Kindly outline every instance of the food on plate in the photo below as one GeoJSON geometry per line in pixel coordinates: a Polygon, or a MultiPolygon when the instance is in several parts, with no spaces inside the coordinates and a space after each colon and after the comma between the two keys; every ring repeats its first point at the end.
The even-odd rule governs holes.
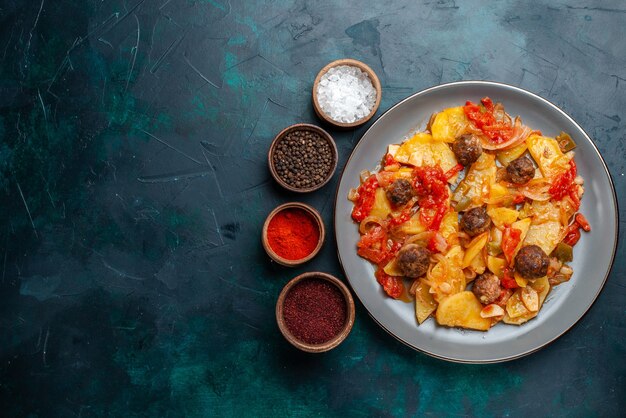
{"type": "Polygon", "coordinates": [[[479,139],[475,135],[469,134],[465,134],[455,140],[452,146],[452,149],[458,162],[463,166],[467,166],[475,162],[479,158],[482,153],[482,147],[479,139]]]}
{"type": "Polygon", "coordinates": [[[460,220],[460,225],[462,230],[472,237],[488,231],[491,224],[491,218],[489,217],[485,208],[483,206],[471,209],[463,213],[460,220]]]}
{"type": "Polygon", "coordinates": [[[517,184],[523,184],[529,181],[534,178],[535,174],[535,167],[531,159],[527,156],[524,156],[517,158],[509,163],[506,168],[506,171],[511,182],[517,184]]]}
{"type": "Polygon", "coordinates": [[[521,247],[515,258],[515,270],[523,277],[527,279],[536,279],[544,276],[547,274],[549,263],[549,259],[545,252],[537,245],[529,245],[521,247]]]}
{"type": "Polygon", "coordinates": [[[390,144],[378,170],[362,172],[359,187],[351,190],[348,197],[354,204],[351,216],[359,225],[360,239],[356,246],[358,255],[375,264],[375,278],[386,295],[395,299],[414,299],[416,316],[419,325],[432,316],[439,325],[486,331],[498,323],[520,325],[537,316],[551,288],[569,280],[575,271],[568,265],[573,259],[573,248],[581,237],[581,231],[589,232],[592,228],[579,210],[584,190],[582,177],[578,175],[574,155],[575,142],[564,132],[553,138],[524,125],[520,116],[513,118],[506,113],[502,104],[485,97],[478,104],[468,101],[465,105],[441,110],[433,115],[425,131],[416,133],[400,144],[390,144]]]}
{"type": "Polygon", "coordinates": [[[490,272],[485,272],[475,279],[472,291],[481,303],[487,305],[496,301],[500,296],[501,292],[500,279],[494,274],[490,272]]]}
{"type": "Polygon", "coordinates": [[[431,252],[426,248],[413,244],[408,244],[399,251],[397,257],[397,265],[403,276],[413,278],[417,278],[426,274],[430,264],[430,258],[431,252]]]}

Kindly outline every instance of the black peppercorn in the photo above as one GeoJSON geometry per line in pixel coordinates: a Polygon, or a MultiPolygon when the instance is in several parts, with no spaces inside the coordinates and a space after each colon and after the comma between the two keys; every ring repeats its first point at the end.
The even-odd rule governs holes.
{"type": "Polygon", "coordinates": [[[330,174],[332,168],[333,154],[327,141],[317,133],[309,130],[299,130],[290,132],[281,139],[276,146],[273,157],[273,163],[277,174],[287,184],[296,188],[312,188],[324,182],[330,174]]]}

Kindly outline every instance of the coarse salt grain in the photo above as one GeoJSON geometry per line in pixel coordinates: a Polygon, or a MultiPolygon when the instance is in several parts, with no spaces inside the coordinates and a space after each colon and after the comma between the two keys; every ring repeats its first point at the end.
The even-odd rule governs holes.
{"type": "Polygon", "coordinates": [[[340,65],[329,69],[320,79],[317,89],[317,101],[322,111],[334,121],[342,123],[353,123],[366,117],[375,106],[377,93],[367,73],[363,71],[358,67],[346,65],[340,65]]]}

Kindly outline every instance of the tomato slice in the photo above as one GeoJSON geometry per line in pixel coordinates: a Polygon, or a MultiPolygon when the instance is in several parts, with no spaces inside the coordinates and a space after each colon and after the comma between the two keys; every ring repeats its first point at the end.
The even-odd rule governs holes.
{"type": "Polygon", "coordinates": [[[382,226],[374,226],[365,234],[361,238],[357,245],[357,253],[362,257],[377,264],[381,263],[387,257],[387,251],[386,247],[387,243],[387,234],[382,226]]]}
{"type": "Polygon", "coordinates": [[[384,291],[391,297],[395,299],[400,298],[404,290],[404,284],[401,277],[391,276],[385,273],[383,269],[379,267],[376,272],[375,275],[379,284],[382,286],[384,291]]]}
{"type": "Polygon", "coordinates": [[[566,230],[565,237],[563,240],[564,243],[568,245],[573,246],[578,242],[581,236],[580,230],[580,226],[576,221],[567,227],[569,228],[566,230]]]}
{"type": "Polygon", "coordinates": [[[506,226],[503,232],[501,247],[506,258],[509,263],[512,261],[514,252],[521,240],[521,230],[507,226],[506,226]]]}
{"type": "Polygon", "coordinates": [[[507,267],[504,270],[503,278],[501,279],[501,283],[504,288],[509,289],[514,289],[519,287],[519,286],[513,275],[513,270],[507,267]]]}

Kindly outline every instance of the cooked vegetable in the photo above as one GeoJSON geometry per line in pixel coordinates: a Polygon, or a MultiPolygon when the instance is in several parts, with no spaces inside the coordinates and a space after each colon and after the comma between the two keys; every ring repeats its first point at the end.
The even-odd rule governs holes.
{"type": "Polygon", "coordinates": [[[574,272],[568,264],[573,258],[572,247],[591,226],[579,211],[584,182],[578,174],[571,138],[563,132],[555,138],[544,136],[506,113],[502,104],[483,98],[479,104],[471,103],[433,113],[426,132],[418,132],[403,143],[389,145],[378,172],[363,171],[360,176],[361,185],[351,190],[348,197],[354,204],[352,218],[359,223],[360,240],[357,244],[357,254],[375,264],[375,279],[388,296],[397,299],[407,294],[404,283],[411,282],[408,294],[414,297],[416,321],[420,324],[432,315],[440,325],[486,331],[500,321],[506,324],[522,324],[538,314],[551,287],[570,280],[574,272]]]}
{"type": "Polygon", "coordinates": [[[573,247],[562,242],[559,242],[551,255],[555,257],[562,262],[571,262],[573,259],[573,247]]]}
{"type": "Polygon", "coordinates": [[[480,315],[484,318],[489,318],[500,317],[504,315],[505,313],[504,309],[500,306],[496,304],[489,304],[482,309],[480,315]]]}
{"type": "Polygon", "coordinates": [[[558,221],[548,221],[537,225],[531,225],[524,240],[524,245],[535,245],[541,248],[545,254],[551,254],[561,239],[561,233],[563,229],[558,221]]]}
{"type": "Polygon", "coordinates": [[[562,152],[567,152],[572,150],[576,148],[576,145],[570,135],[562,131],[559,135],[555,138],[562,152]]]}
{"type": "Polygon", "coordinates": [[[489,186],[495,183],[496,166],[494,155],[483,153],[477,161],[472,166],[463,180],[460,182],[455,191],[452,198],[456,202],[461,202],[465,199],[469,200],[466,207],[462,209],[457,206],[455,210],[459,211],[484,205],[484,199],[488,197],[489,186]]]}
{"type": "Polygon", "coordinates": [[[506,311],[503,320],[505,324],[520,325],[535,317],[542,306],[550,290],[550,285],[547,278],[543,277],[530,284],[530,286],[538,293],[538,310],[533,312],[528,309],[524,304],[521,297],[522,289],[518,289],[508,300],[506,306],[506,311]]]}
{"type": "Polygon", "coordinates": [[[419,279],[415,292],[416,316],[419,324],[423,323],[437,308],[437,303],[430,292],[430,287],[420,280],[419,279]]]}
{"type": "Polygon", "coordinates": [[[477,330],[486,331],[491,327],[491,320],[480,316],[483,306],[472,292],[468,291],[463,291],[447,298],[440,303],[436,312],[436,320],[441,325],[456,327],[460,327],[477,330]]]}
{"type": "Polygon", "coordinates": [[[370,216],[374,216],[379,218],[384,219],[392,212],[392,208],[388,198],[383,188],[379,188],[375,190],[374,198],[374,202],[372,208],[370,212],[370,216]]]}
{"type": "Polygon", "coordinates": [[[454,142],[457,137],[465,132],[466,126],[468,122],[462,107],[458,107],[448,108],[436,114],[430,128],[434,141],[454,142]]]}
{"type": "Polygon", "coordinates": [[[463,261],[462,267],[464,268],[470,265],[473,259],[479,255],[479,254],[485,246],[489,237],[489,232],[484,232],[484,233],[474,238],[467,247],[463,261]]]}
{"type": "Polygon", "coordinates": [[[536,161],[543,176],[550,179],[555,177],[556,175],[565,171],[569,168],[569,161],[571,158],[567,154],[563,154],[556,140],[552,138],[535,135],[531,135],[526,141],[530,153],[535,161],[536,161]]]}
{"type": "Polygon", "coordinates": [[[502,228],[513,223],[518,220],[519,213],[517,210],[509,208],[503,207],[494,207],[487,210],[487,213],[497,228],[502,228]]]}
{"type": "Polygon", "coordinates": [[[504,269],[506,265],[506,261],[502,258],[491,256],[487,256],[487,266],[490,271],[498,277],[502,278],[504,274],[504,269]]]}
{"type": "Polygon", "coordinates": [[[497,160],[505,167],[509,165],[509,163],[516,159],[520,157],[525,153],[528,148],[526,142],[522,142],[516,146],[505,150],[499,151],[496,155],[497,160]]]}
{"type": "Polygon", "coordinates": [[[458,164],[454,154],[446,143],[434,140],[430,134],[424,133],[418,133],[401,145],[397,150],[393,156],[395,160],[401,163],[419,167],[440,166],[443,171],[447,172],[458,164]]]}

